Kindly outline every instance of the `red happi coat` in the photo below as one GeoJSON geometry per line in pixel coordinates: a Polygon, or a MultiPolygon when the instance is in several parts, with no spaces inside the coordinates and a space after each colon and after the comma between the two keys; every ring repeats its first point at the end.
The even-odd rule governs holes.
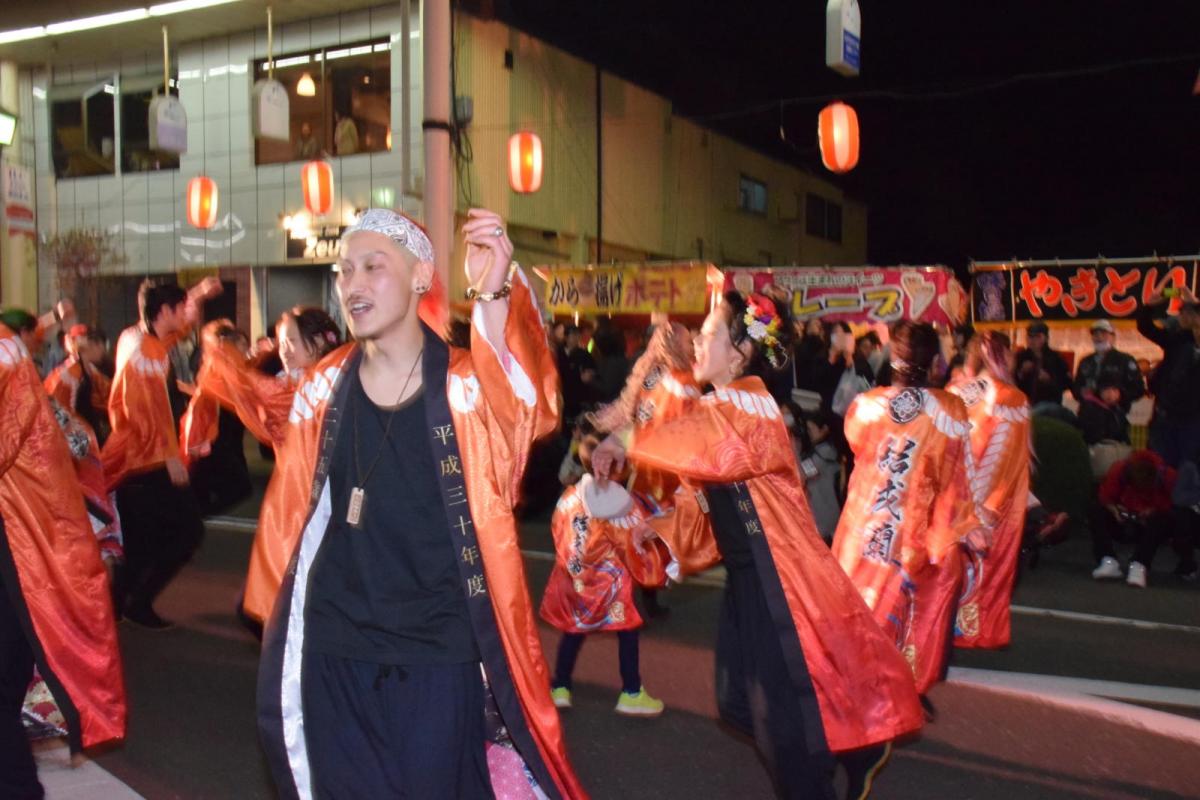
{"type": "Polygon", "coordinates": [[[118,339],[115,363],[116,370],[109,398],[109,415],[112,431],[101,452],[108,488],[114,489],[128,476],[162,467],[168,459],[180,457],[176,426],[167,389],[167,377],[169,373],[169,350],[179,339],[178,333],[160,340],[139,324],[126,329],[118,339]]]}
{"type": "Polygon", "coordinates": [[[0,324],[0,468],[0,566],[11,604],[29,633],[39,672],[46,679],[67,721],[73,750],[124,738],[126,711],[123,677],[107,577],[63,433],[51,413],[49,403],[34,366],[19,337],[0,324]]]}
{"type": "MultiPolygon", "coordinates": [[[[446,401],[452,424],[431,434],[455,443],[462,461],[442,467],[464,483],[469,518],[457,515],[477,536],[478,553],[463,553],[463,562],[482,569],[483,582],[470,584],[468,600],[486,594],[494,619],[478,642],[486,664],[495,642],[510,682],[489,671],[490,684],[515,743],[528,732],[529,746],[519,752],[550,798],[586,798],[568,760],[562,728],[550,694],[549,675],[528,590],[513,509],[519,499],[522,476],[533,442],[558,430],[560,405],[557,371],[539,311],[523,273],[515,273],[504,335],[508,353],[502,361],[484,334],[480,307],[476,308],[470,349],[450,347],[427,328],[423,365],[426,411],[446,401]],[[430,395],[440,388],[431,384],[433,364],[445,357],[444,401],[430,395]]],[[[357,369],[361,356],[354,343],[335,350],[310,369],[295,393],[285,436],[286,455],[275,463],[282,498],[277,519],[260,518],[259,536],[271,552],[290,543],[292,555],[265,631],[258,697],[260,731],[279,793],[287,797],[311,797],[301,680],[308,575],[332,515],[347,513],[329,506],[328,459],[334,441],[327,426],[338,425],[347,369],[357,369]]]]}
{"type": "Polygon", "coordinates": [[[67,409],[74,413],[77,406],[79,389],[82,383],[84,369],[88,370],[91,386],[91,391],[89,401],[93,407],[100,411],[107,410],[111,382],[108,377],[92,366],[83,364],[77,357],[70,357],[53,370],[45,379],[44,384],[47,393],[67,409]]]}
{"type": "Polygon", "coordinates": [[[296,443],[287,436],[297,382],[287,375],[269,376],[256,371],[230,343],[206,349],[203,364],[197,379],[198,393],[182,423],[185,446],[191,448],[198,442],[210,442],[216,438],[217,402],[236,414],[253,436],[274,448],[276,465],[265,492],[251,554],[243,602],[243,610],[254,619],[268,619],[297,539],[279,533],[285,530],[298,537],[301,528],[282,525],[289,513],[288,504],[297,500],[284,490],[285,464],[296,456],[296,443]]]}
{"type": "Polygon", "coordinates": [[[924,693],[939,680],[946,654],[962,573],[959,541],[980,525],[971,497],[971,458],[967,412],[960,399],[942,390],[882,386],[858,396],[846,413],[845,432],[856,461],[832,550],[882,627],[891,636],[910,665],[919,692],[924,693]]]}
{"type": "Polygon", "coordinates": [[[719,558],[700,485],[744,482],[761,528],[768,549],[755,551],[756,569],[767,590],[769,581],[781,589],[786,605],[773,620],[786,653],[798,643],[816,696],[829,750],[846,751],[890,740],[921,728],[924,718],[906,666],[818,534],[798,473],[791,439],[775,402],[758,378],[744,378],[702,397],[689,372],[678,372],[664,376],[642,401],[628,455],[637,465],[678,474],[683,481],[670,513],[650,523],[667,544],[684,573],[708,567],[719,558]]]}
{"type": "Polygon", "coordinates": [[[644,625],[633,599],[633,585],[661,586],[666,583],[666,562],[662,550],[649,541],[641,554],[633,547],[633,532],[652,516],[637,498],[615,483],[609,485],[600,499],[591,475],[584,475],[580,482],[565,489],[550,520],[555,545],[556,562],[549,579],[540,609],[540,616],[559,631],[574,633],[631,630],[644,625]],[[601,509],[600,502],[610,507],[601,509]]]}
{"type": "Polygon", "coordinates": [[[974,378],[962,378],[947,389],[962,399],[972,425],[970,439],[976,474],[973,498],[992,525],[992,543],[984,559],[972,555],[957,613],[955,645],[970,648],[999,648],[1007,645],[1011,638],[1010,602],[1015,581],[1028,501],[1031,463],[1031,412],[1026,396],[1013,385],[985,374],[974,378]]]}

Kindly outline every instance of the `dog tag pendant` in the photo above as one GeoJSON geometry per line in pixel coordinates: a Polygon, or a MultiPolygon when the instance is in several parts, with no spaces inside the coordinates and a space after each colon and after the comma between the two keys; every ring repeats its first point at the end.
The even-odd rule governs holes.
{"type": "Polygon", "coordinates": [[[362,526],[360,525],[365,497],[365,490],[361,488],[355,487],[351,491],[346,518],[347,524],[357,528],[362,526]]]}

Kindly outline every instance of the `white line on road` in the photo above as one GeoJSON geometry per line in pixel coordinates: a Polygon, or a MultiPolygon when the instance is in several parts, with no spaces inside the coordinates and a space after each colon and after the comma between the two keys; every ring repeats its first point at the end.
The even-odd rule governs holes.
{"type": "MultiPolygon", "coordinates": [[[[1011,606],[1013,614],[1136,628],[1146,630],[1172,631],[1185,634],[1200,635],[1200,626],[1193,626],[1095,614],[1058,609],[1018,605],[1011,606]]],[[[254,532],[257,522],[246,518],[222,516],[209,518],[206,522],[214,527],[232,530],[254,532]]],[[[725,584],[723,568],[718,567],[687,578],[687,584],[721,589],[725,584]]],[[[555,553],[526,549],[521,552],[527,558],[538,561],[554,561],[555,553]]]]}
{"type": "Polygon", "coordinates": [[[39,779],[45,790],[46,800],[143,800],[141,795],[93,761],[80,757],[74,764],[65,743],[55,744],[47,743],[35,748],[39,779]]]}

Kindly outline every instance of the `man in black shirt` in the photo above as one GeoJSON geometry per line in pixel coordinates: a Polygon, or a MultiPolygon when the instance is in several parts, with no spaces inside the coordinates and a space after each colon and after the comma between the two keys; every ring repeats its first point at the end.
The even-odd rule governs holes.
{"type": "Polygon", "coordinates": [[[1191,291],[1185,288],[1181,290],[1183,301],[1176,327],[1159,327],[1155,322],[1156,312],[1164,308],[1167,298],[1160,293],[1138,311],[1137,324],[1138,332],[1163,349],[1163,359],[1150,380],[1150,388],[1155,400],[1155,410],[1150,429],[1149,448],[1159,454],[1169,466],[1177,468],[1185,461],[1196,461],[1200,453],[1200,307],[1191,291]]]}
{"type": "Polygon", "coordinates": [[[492,798],[494,777],[499,771],[554,799],[583,794],[567,760],[524,576],[512,511],[531,445],[558,426],[557,378],[540,317],[525,279],[511,261],[512,247],[496,214],[472,209],[464,227],[470,300],[474,300],[469,350],[451,346],[417,317],[430,310],[421,298],[434,284],[433,246],[418,225],[391,210],[371,209],[343,237],[336,288],[354,343],[331,353],[310,371],[295,395],[287,439],[288,457],[278,462],[279,478],[304,509],[282,521],[260,521],[260,534],[298,542],[265,633],[258,702],[264,748],[281,796],[328,798],[492,798]]]}
{"type": "Polygon", "coordinates": [[[1042,403],[1061,404],[1063,392],[1070,386],[1070,375],[1068,367],[1060,355],[1050,348],[1048,340],[1049,329],[1045,323],[1039,321],[1030,325],[1027,332],[1027,347],[1017,352],[1014,373],[1017,385],[1026,395],[1032,407],[1042,403]]]}
{"type": "Polygon", "coordinates": [[[1127,415],[1133,402],[1145,395],[1145,383],[1135,359],[1130,355],[1115,348],[1116,331],[1108,320],[1098,320],[1092,324],[1090,331],[1095,351],[1083,359],[1078,366],[1071,391],[1081,405],[1090,396],[1098,396],[1100,385],[1105,382],[1120,389],[1119,407],[1127,415]]]}

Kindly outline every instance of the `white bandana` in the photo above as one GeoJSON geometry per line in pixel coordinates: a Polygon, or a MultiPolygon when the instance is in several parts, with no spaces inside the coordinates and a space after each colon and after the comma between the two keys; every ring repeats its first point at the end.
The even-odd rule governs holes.
{"type": "Polygon", "coordinates": [[[360,231],[371,231],[385,235],[410,252],[421,262],[434,263],[434,256],[432,244],[424,232],[406,217],[389,209],[373,208],[363,213],[358,222],[347,229],[343,235],[343,240],[352,233],[360,231]]]}

